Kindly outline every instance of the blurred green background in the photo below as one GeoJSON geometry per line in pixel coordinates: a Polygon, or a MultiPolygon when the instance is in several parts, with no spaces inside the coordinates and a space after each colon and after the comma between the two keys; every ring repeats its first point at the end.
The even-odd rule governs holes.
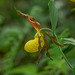
{"type": "MultiPolygon", "coordinates": [[[[49,0],[0,0],[0,75],[71,75],[73,74],[71,70],[64,60],[63,59],[59,51],[57,46],[51,42],[50,38],[46,37],[48,41],[48,44],[50,48],[49,51],[53,60],[52,62],[46,55],[46,52],[43,48],[42,52],[42,56],[39,64],[37,64],[38,53],[32,53],[34,54],[27,53],[24,49],[24,44],[29,40],[33,39],[36,32],[36,31],[29,22],[28,22],[23,18],[21,16],[17,15],[16,10],[13,8],[15,7],[19,10],[26,14],[30,14],[29,15],[34,17],[41,25],[41,27],[44,27],[51,28],[51,25],[49,17],[49,9],[48,4],[49,0]]],[[[61,44],[62,42],[63,44],[62,38],[75,38],[75,11],[73,10],[75,7],[75,3],[72,2],[68,0],[55,0],[56,7],[58,8],[59,14],[59,18],[56,30],[56,34],[57,34],[61,44]]],[[[75,64],[75,46],[71,45],[66,45],[66,47],[65,49],[61,48],[68,59],[69,61],[72,65],[73,67],[75,64]]]]}

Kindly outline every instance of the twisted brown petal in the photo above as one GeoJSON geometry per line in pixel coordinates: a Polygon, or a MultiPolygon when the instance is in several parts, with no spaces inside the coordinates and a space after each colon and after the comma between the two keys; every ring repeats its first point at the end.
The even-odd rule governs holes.
{"type": "Polygon", "coordinates": [[[47,51],[46,55],[52,60],[53,60],[51,57],[49,52],[48,51],[48,46],[46,38],[44,36],[44,40],[46,45],[45,50],[47,51]]]}
{"type": "Polygon", "coordinates": [[[40,30],[40,23],[37,22],[34,17],[31,17],[27,14],[23,14],[21,11],[17,10],[18,15],[20,15],[26,19],[26,20],[32,24],[34,28],[38,31],[40,30]]]}
{"type": "Polygon", "coordinates": [[[50,37],[52,41],[52,42],[61,47],[65,48],[65,46],[56,41],[56,39],[52,36],[46,32],[44,30],[44,33],[50,37]]]}
{"type": "Polygon", "coordinates": [[[37,63],[39,64],[40,59],[42,55],[41,53],[42,47],[41,46],[42,40],[41,42],[41,38],[38,34],[39,38],[38,43],[39,41],[39,48],[38,46],[39,51],[38,55],[38,59],[37,63]]]}

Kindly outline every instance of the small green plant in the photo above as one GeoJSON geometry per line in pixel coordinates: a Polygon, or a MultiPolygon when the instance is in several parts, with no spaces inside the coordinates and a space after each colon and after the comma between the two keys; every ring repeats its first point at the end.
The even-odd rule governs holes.
{"type": "MultiPolygon", "coordinates": [[[[30,40],[25,44],[24,49],[28,52],[30,53],[39,52],[38,55],[38,64],[41,56],[41,51],[45,43],[46,46],[45,49],[47,51],[46,55],[52,60],[53,60],[51,57],[49,52],[48,51],[49,48],[48,47],[47,41],[45,37],[45,35],[49,36],[49,37],[52,41],[54,43],[58,46],[60,52],[63,57],[72,70],[74,70],[74,69],[65,56],[61,48],[61,47],[65,48],[65,46],[61,45],[59,42],[58,36],[56,35],[55,31],[58,19],[58,11],[55,5],[54,0],[50,0],[48,4],[49,8],[50,17],[52,28],[53,29],[47,28],[40,28],[40,23],[37,22],[34,17],[30,17],[28,14],[24,14],[20,11],[16,9],[18,14],[19,15],[20,15],[26,19],[27,21],[31,23],[36,30],[37,32],[35,35],[33,40],[30,40]]],[[[68,39],[66,39],[68,42],[70,40],[68,39]]],[[[71,42],[73,39],[72,40],[70,39],[71,42]]],[[[65,41],[65,37],[64,39],[65,41]]],[[[71,43],[73,43],[72,41],[71,43]]]]}

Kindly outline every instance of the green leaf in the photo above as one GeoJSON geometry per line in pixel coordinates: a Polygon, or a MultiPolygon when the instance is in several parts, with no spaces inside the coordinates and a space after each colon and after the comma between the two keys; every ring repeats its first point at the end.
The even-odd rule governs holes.
{"type": "Polygon", "coordinates": [[[73,68],[73,75],[75,75],[75,65],[73,68]]]}
{"type": "Polygon", "coordinates": [[[73,7],[72,12],[75,11],[75,7],[74,9],[73,7]]]}
{"type": "Polygon", "coordinates": [[[63,38],[63,43],[66,44],[70,44],[75,45],[75,39],[73,38],[63,38]]]}
{"type": "Polygon", "coordinates": [[[13,69],[13,70],[9,73],[14,75],[15,74],[22,74],[31,75],[35,75],[37,71],[37,67],[35,65],[31,64],[27,64],[27,65],[20,66],[16,68],[13,69]]]}
{"type": "Polygon", "coordinates": [[[70,59],[75,59],[75,48],[74,48],[70,50],[69,49],[66,51],[67,53],[66,52],[66,57],[70,59]],[[67,52],[67,51],[68,51],[69,52],[67,52]]]}
{"type": "Polygon", "coordinates": [[[47,75],[49,73],[46,71],[41,71],[36,75],[47,75]]]}
{"type": "Polygon", "coordinates": [[[5,18],[1,15],[0,16],[0,25],[3,23],[5,18]]]}
{"type": "Polygon", "coordinates": [[[58,18],[58,11],[55,5],[54,0],[50,0],[48,6],[49,6],[49,10],[50,18],[52,26],[52,27],[54,33],[56,26],[58,18]]]}

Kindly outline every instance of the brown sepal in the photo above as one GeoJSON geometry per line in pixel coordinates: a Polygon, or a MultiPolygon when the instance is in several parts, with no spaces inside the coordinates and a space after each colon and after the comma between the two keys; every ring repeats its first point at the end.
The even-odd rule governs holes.
{"type": "Polygon", "coordinates": [[[24,14],[20,11],[16,9],[16,10],[18,14],[19,15],[20,15],[25,18],[28,22],[30,22],[37,31],[40,30],[40,23],[37,22],[34,17],[30,17],[28,14],[24,14]]]}
{"type": "Polygon", "coordinates": [[[42,49],[41,44],[42,40],[41,42],[41,38],[38,34],[39,40],[38,38],[39,45],[38,50],[39,48],[38,58],[37,63],[39,64],[40,59],[42,55],[41,52],[42,49]]]}
{"type": "Polygon", "coordinates": [[[37,64],[39,64],[40,59],[42,56],[42,55],[39,50],[38,57],[37,64]]]}
{"type": "Polygon", "coordinates": [[[57,40],[53,37],[52,36],[52,41],[57,45],[61,47],[65,48],[65,46],[56,41],[57,40]]]}
{"type": "Polygon", "coordinates": [[[65,48],[65,46],[56,41],[56,39],[48,33],[44,31],[44,33],[50,37],[52,41],[52,42],[61,47],[65,48]]]}
{"type": "Polygon", "coordinates": [[[45,37],[44,36],[44,41],[46,45],[45,50],[47,51],[46,55],[52,60],[53,60],[51,57],[49,52],[48,51],[49,48],[48,47],[47,41],[45,37]]]}

